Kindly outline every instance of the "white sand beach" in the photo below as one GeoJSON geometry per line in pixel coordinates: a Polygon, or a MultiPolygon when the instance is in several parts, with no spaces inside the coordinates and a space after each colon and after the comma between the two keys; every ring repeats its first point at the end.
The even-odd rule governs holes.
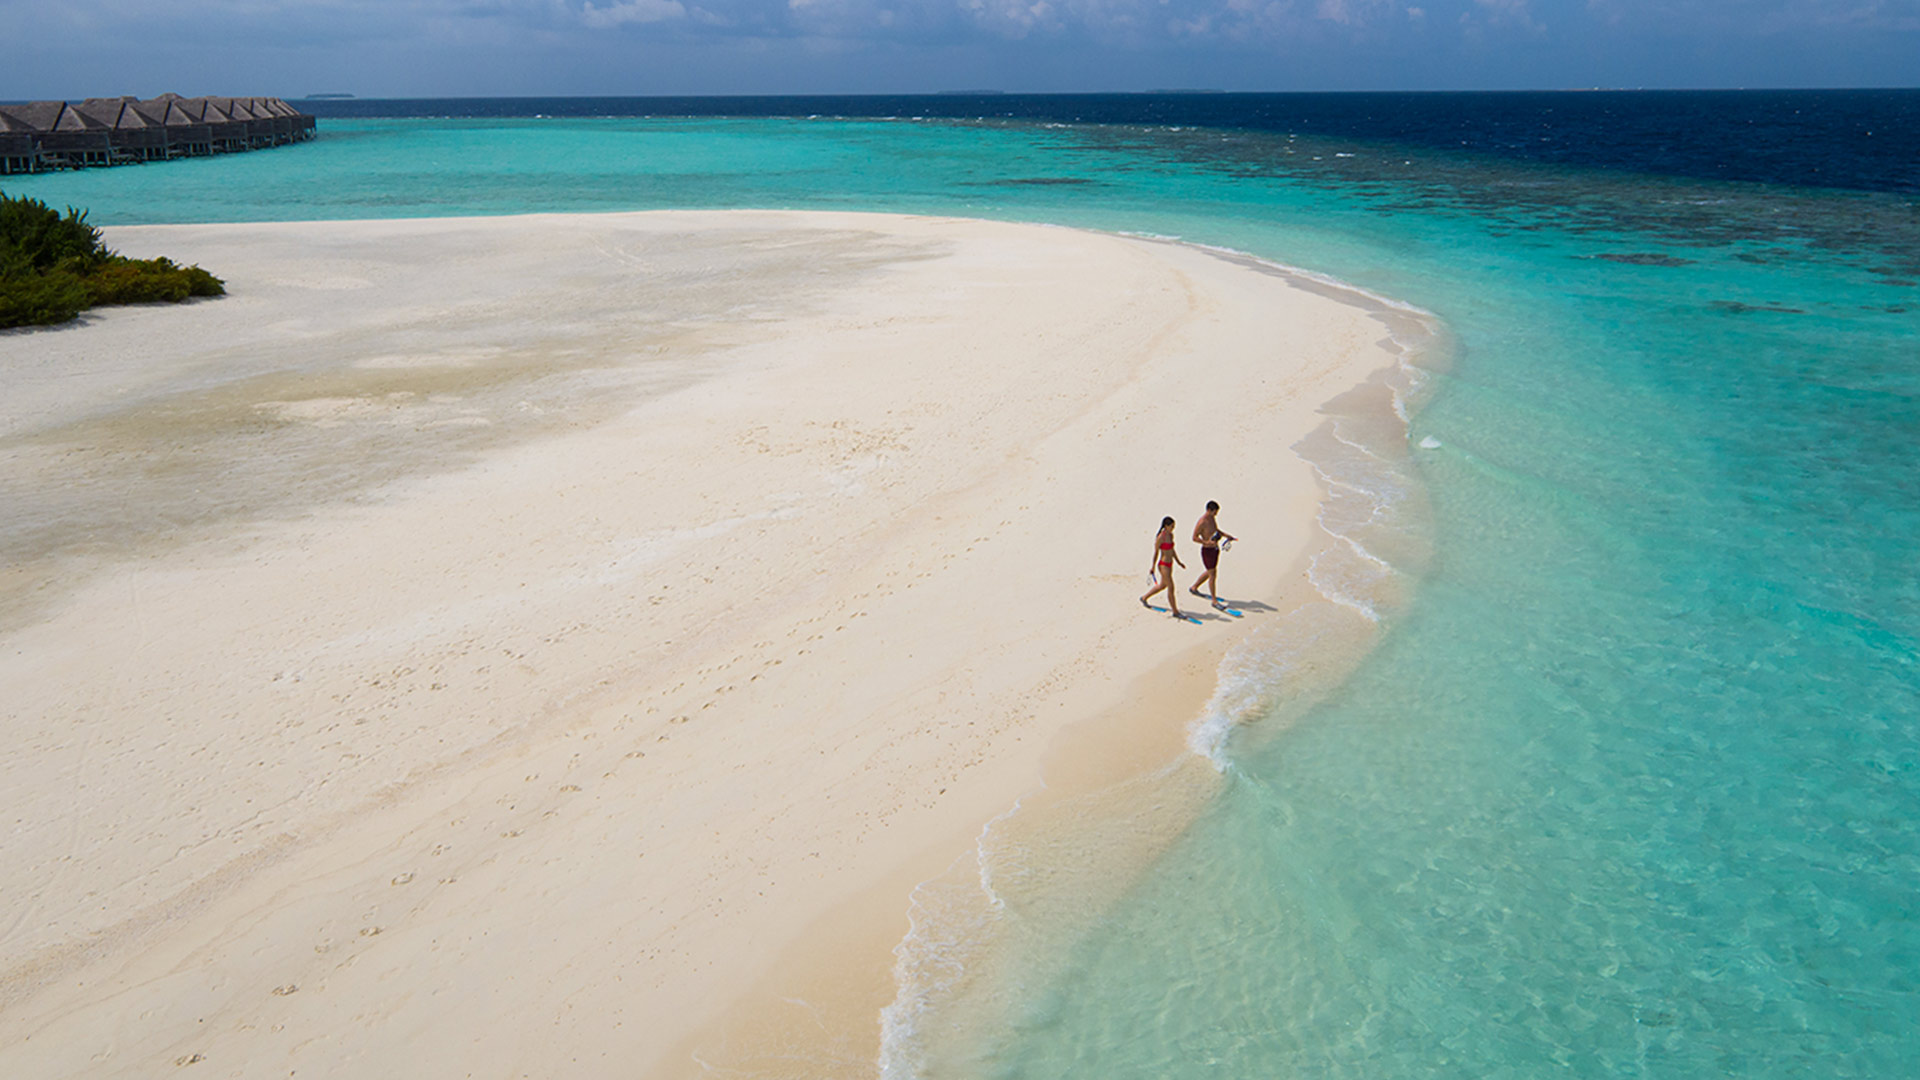
{"type": "Polygon", "coordinates": [[[0,722],[8,735],[0,763],[0,1075],[11,1077],[616,1077],[700,1075],[731,1056],[730,1075],[869,1075],[909,895],[1055,766],[1110,774],[1177,754],[1222,653],[1297,591],[1321,491],[1292,446],[1320,422],[1319,407],[1397,359],[1378,315],[1295,279],[1191,247],[1059,228],[884,215],[736,211],[111,229],[112,247],[201,264],[227,280],[229,297],[187,305],[104,310],[61,330],[0,334],[0,722]],[[1154,530],[1163,514],[1178,518],[1183,586],[1201,571],[1187,531],[1209,497],[1240,541],[1223,560],[1223,593],[1251,604],[1235,619],[1181,593],[1200,625],[1141,610],[1154,530]],[[810,1024],[819,1061],[757,1065],[761,1024],[810,1024]],[[1058,763],[1064,737],[1109,756],[1058,763]]]}

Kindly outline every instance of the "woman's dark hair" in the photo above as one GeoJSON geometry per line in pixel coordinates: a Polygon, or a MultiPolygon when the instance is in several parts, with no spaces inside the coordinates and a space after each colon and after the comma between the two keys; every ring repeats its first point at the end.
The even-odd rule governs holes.
{"type": "Polygon", "coordinates": [[[1160,528],[1165,528],[1173,526],[1175,523],[1175,518],[1168,516],[1163,518],[1160,528]]]}
{"type": "Polygon", "coordinates": [[[1206,504],[1206,510],[1210,512],[1217,512],[1220,507],[1218,503],[1210,500],[1206,504]]]}

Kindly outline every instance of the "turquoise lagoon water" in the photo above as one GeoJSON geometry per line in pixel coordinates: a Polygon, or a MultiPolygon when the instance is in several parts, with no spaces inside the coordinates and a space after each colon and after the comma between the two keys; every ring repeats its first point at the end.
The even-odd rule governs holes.
{"type": "Polygon", "coordinates": [[[316,144],[226,159],[11,179],[7,190],[87,206],[102,224],[749,206],[938,212],[1179,236],[1317,270],[1438,313],[1452,335],[1452,364],[1412,423],[1413,462],[1430,503],[1432,555],[1358,671],[1312,708],[1239,728],[1224,750],[1224,784],[1192,824],[1099,919],[1044,939],[1054,957],[993,989],[1010,1021],[943,1046],[937,1013],[894,1033],[893,1073],[1001,1077],[1907,1077],[1920,1059],[1920,296],[1920,208],[1913,196],[1723,184],[1465,157],[1383,143],[1188,129],[745,118],[326,121],[316,144]]]}

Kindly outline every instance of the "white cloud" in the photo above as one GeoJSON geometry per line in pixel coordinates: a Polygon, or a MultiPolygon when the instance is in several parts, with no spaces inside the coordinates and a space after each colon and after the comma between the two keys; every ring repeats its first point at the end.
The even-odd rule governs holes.
{"type": "MultiPolygon", "coordinates": [[[[407,72],[378,69],[355,58],[374,49],[412,50],[442,55],[564,55],[571,41],[595,51],[629,46],[696,49],[708,45],[745,54],[799,40],[813,51],[841,48],[885,59],[890,48],[983,56],[1001,48],[1010,59],[1000,69],[982,60],[978,71],[1009,72],[1004,77],[1017,84],[1023,71],[1050,71],[1031,59],[1045,49],[1089,47],[1200,57],[1210,47],[1230,48],[1242,59],[1260,51],[1284,59],[1240,81],[1297,77],[1292,73],[1333,69],[1325,57],[1382,43],[1412,50],[1444,50],[1450,41],[1467,40],[1517,54],[1556,49],[1584,62],[1580,50],[1614,26],[1657,45],[1659,39],[1723,42],[1728,57],[1757,40],[1773,49],[1790,49],[1809,30],[1829,41],[1884,46],[1886,35],[1920,35],[1920,0],[193,0],[156,6],[151,0],[0,0],[21,41],[73,43],[55,56],[0,66],[0,83],[21,88],[16,97],[45,92],[86,71],[90,86],[120,65],[129,71],[180,71],[179,89],[199,87],[204,76],[186,61],[129,63],[125,58],[196,49],[215,41],[232,45],[236,58],[259,55],[258,44],[335,53],[314,79],[316,86],[346,85],[344,74],[365,70],[368,83],[406,86],[407,72]],[[87,62],[81,43],[97,43],[104,58],[87,62]],[[1025,49],[1004,50],[1004,41],[1026,40],[1025,49]]],[[[887,61],[887,77],[901,83],[919,77],[908,61],[887,61]]],[[[553,61],[557,84],[573,85],[565,61],[553,61]]],[[[1896,66],[1896,79],[1911,83],[1912,60],[1896,66]]],[[[862,72],[849,68],[848,83],[859,84],[862,72]]],[[[1003,76],[966,75],[989,83],[1003,76]]]]}
{"type": "Polygon", "coordinates": [[[1036,30],[1059,30],[1064,24],[1060,12],[1045,0],[959,0],[960,7],[972,16],[978,24],[992,29],[1008,37],[1021,38],[1036,30]]]}
{"type": "Polygon", "coordinates": [[[1318,0],[1315,12],[1318,19],[1344,26],[1355,27],[1364,25],[1390,10],[1388,0],[1318,0]]]}
{"type": "Polygon", "coordinates": [[[582,8],[581,19],[588,27],[607,28],[629,23],[652,23],[685,17],[686,9],[678,0],[616,0],[603,8],[589,2],[582,8]]]}
{"type": "MultiPolygon", "coordinates": [[[[1530,0],[1474,0],[1485,15],[1487,26],[1514,26],[1533,31],[1540,31],[1544,29],[1533,17],[1530,8],[1530,0]]],[[[1463,23],[1467,19],[1463,13],[1463,23]]]]}

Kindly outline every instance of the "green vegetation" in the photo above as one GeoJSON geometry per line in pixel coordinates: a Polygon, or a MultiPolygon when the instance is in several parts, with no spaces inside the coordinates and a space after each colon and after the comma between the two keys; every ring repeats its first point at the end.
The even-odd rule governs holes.
{"type": "Polygon", "coordinates": [[[119,304],[184,301],[190,297],[224,295],[224,282],[197,266],[180,267],[165,258],[142,260],[126,258],[104,248],[98,230],[85,222],[86,213],[69,207],[64,216],[38,200],[0,195],[0,328],[64,323],[89,307],[119,304]]]}

